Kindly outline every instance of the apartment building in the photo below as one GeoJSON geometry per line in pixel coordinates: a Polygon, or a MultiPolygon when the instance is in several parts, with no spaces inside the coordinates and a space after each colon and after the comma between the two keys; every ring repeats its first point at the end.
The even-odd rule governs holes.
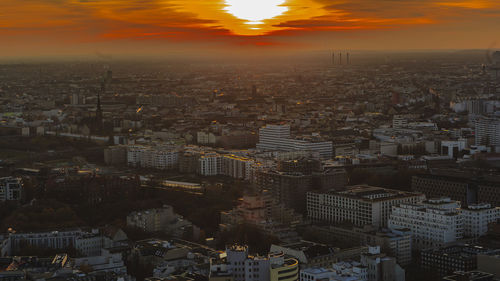
{"type": "Polygon", "coordinates": [[[407,229],[411,230],[413,241],[413,246],[420,249],[443,246],[456,241],[462,238],[464,233],[464,222],[463,217],[460,212],[460,202],[451,200],[450,198],[438,198],[425,201],[418,203],[405,203],[398,206],[393,206],[393,210],[388,223],[389,228],[397,230],[400,229],[407,229]]]}
{"type": "Polygon", "coordinates": [[[22,199],[22,195],[23,187],[22,180],[21,178],[9,177],[3,177],[5,178],[0,178],[0,202],[11,201],[18,201],[22,199]]]}
{"type": "Polygon", "coordinates": [[[463,217],[464,221],[464,235],[467,237],[477,237],[485,235],[487,233],[489,224],[495,222],[500,219],[500,207],[493,207],[489,204],[484,203],[482,204],[472,204],[465,208],[461,208],[461,213],[463,217]]]}
{"type": "Polygon", "coordinates": [[[251,180],[252,172],[252,166],[255,162],[251,159],[231,154],[222,156],[222,163],[221,174],[237,179],[251,180]]]}
{"type": "Polygon", "coordinates": [[[127,165],[134,167],[150,168],[159,169],[173,169],[178,168],[179,162],[179,156],[180,148],[173,146],[156,147],[138,146],[129,146],[127,150],[127,165]]]}
{"type": "Polygon", "coordinates": [[[199,165],[198,170],[199,174],[205,176],[213,176],[220,175],[222,171],[222,156],[219,154],[214,152],[212,153],[206,153],[200,156],[198,160],[199,165]]]}

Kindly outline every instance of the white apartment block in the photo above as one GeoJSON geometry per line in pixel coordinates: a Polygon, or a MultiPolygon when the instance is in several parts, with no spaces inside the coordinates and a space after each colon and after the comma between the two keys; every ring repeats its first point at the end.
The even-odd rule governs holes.
{"type": "Polygon", "coordinates": [[[250,180],[252,172],[254,161],[251,159],[239,156],[233,155],[224,155],[222,159],[223,163],[222,164],[222,174],[233,178],[240,179],[250,180]]]}
{"type": "Polygon", "coordinates": [[[135,146],[129,146],[127,149],[127,162],[129,166],[138,167],[148,168],[163,169],[173,169],[177,167],[179,162],[179,149],[176,147],[157,147],[135,146]]]}
{"type": "Polygon", "coordinates": [[[330,141],[318,141],[320,142],[304,139],[296,139],[291,137],[289,125],[268,125],[259,130],[259,143],[257,143],[256,148],[260,150],[269,151],[307,151],[318,152],[320,157],[324,159],[331,159],[333,155],[333,143],[330,141]]]}
{"type": "Polygon", "coordinates": [[[472,204],[467,207],[460,210],[464,220],[464,235],[467,237],[477,237],[485,235],[488,230],[488,224],[495,222],[500,218],[500,207],[493,207],[489,204],[472,204]]]}
{"type": "Polygon", "coordinates": [[[213,176],[220,175],[222,171],[222,156],[216,153],[208,153],[204,155],[203,155],[198,159],[199,163],[199,168],[198,170],[200,175],[207,176],[213,176]]]}
{"type": "Polygon", "coordinates": [[[475,121],[475,144],[477,145],[496,146],[500,146],[500,118],[481,117],[475,121]]]}
{"type": "Polygon", "coordinates": [[[388,223],[389,228],[396,230],[399,229],[408,229],[412,232],[413,246],[420,249],[434,247],[440,247],[450,243],[454,242],[463,237],[464,229],[464,221],[460,211],[460,202],[451,200],[448,198],[440,198],[436,199],[430,199],[417,204],[403,204],[394,207],[388,223]]]}
{"type": "Polygon", "coordinates": [[[307,213],[309,218],[315,221],[321,221],[335,223],[349,222],[359,226],[370,225],[377,227],[386,227],[393,206],[405,203],[416,203],[425,200],[425,195],[419,193],[407,192],[363,185],[350,187],[345,191],[321,193],[323,192],[307,192],[307,213]]]}
{"type": "Polygon", "coordinates": [[[5,178],[0,178],[0,202],[11,201],[16,201],[21,199],[22,197],[22,191],[23,187],[21,178],[7,177],[3,177],[5,178]]]}

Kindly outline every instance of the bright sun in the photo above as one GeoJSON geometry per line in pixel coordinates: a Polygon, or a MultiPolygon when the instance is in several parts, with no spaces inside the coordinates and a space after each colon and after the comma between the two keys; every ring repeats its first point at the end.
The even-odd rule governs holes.
{"type": "MultiPolygon", "coordinates": [[[[258,25],[263,24],[263,21],[267,19],[271,19],[281,15],[288,11],[288,7],[282,6],[287,0],[225,0],[226,6],[224,10],[238,18],[246,21],[246,24],[254,25],[258,25]]],[[[251,29],[258,29],[258,27],[254,27],[251,29]]]]}

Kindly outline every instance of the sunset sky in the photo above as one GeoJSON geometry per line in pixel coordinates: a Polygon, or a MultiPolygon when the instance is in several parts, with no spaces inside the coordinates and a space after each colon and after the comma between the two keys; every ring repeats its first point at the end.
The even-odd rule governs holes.
{"type": "Polygon", "coordinates": [[[347,50],[448,49],[483,49],[500,48],[500,0],[469,0],[465,1],[445,0],[380,0],[376,1],[358,0],[347,1],[327,0],[0,0],[0,57],[17,56],[92,54],[154,54],[202,52],[209,53],[222,53],[245,51],[268,52],[282,52],[300,50],[347,50]]]}

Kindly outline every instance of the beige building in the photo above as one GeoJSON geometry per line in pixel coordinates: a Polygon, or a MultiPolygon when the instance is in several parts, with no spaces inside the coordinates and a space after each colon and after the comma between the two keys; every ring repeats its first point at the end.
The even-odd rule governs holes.
{"type": "Polygon", "coordinates": [[[349,187],[344,191],[320,192],[307,192],[307,216],[314,221],[336,223],[349,222],[357,226],[370,225],[377,227],[386,227],[393,206],[405,203],[416,203],[425,200],[425,195],[420,193],[406,192],[378,187],[363,185],[349,187]]]}

